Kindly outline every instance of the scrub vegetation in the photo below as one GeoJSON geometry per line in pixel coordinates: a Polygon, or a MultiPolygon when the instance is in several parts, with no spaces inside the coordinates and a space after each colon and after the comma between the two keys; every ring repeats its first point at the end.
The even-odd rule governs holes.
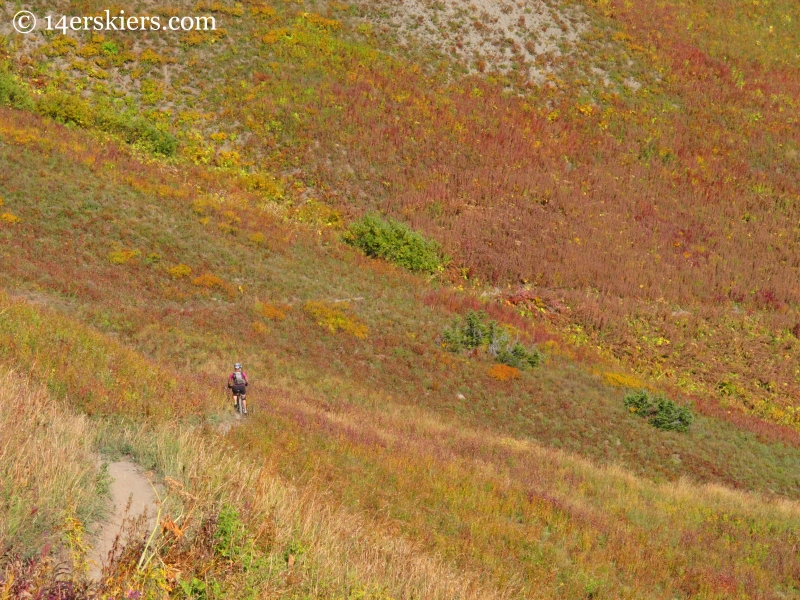
{"type": "MultiPolygon", "coordinates": [[[[460,12],[454,3],[413,3],[412,20],[398,20],[378,3],[266,2],[130,3],[126,11],[215,15],[218,31],[138,36],[117,32],[0,37],[0,476],[0,595],[41,597],[505,598],[792,598],[800,596],[800,453],[798,268],[800,53],[796,2],[590,0],[563,4],[525,2],[460,12]],[[92,536],[107,510],[108,481],[102,463],[126,454],[158,480],[163,500],[155,533],[132,514],[102,581],[88,582],[85,563],[92,536]],[[234,361],[246,365],[250,419],[235,420],[223,387],[234,361]],[[514,30],[500,40],[509,14],[514,30]]],[[[94,0],[63,1],[60,12],[87,14],[107,7],[94,0]]],[[[33,0],[29,8],[45,15],[51,4],[33,0]]],[[[7,23],[16,7],[5,1],[0,16],[7,23]]]]}

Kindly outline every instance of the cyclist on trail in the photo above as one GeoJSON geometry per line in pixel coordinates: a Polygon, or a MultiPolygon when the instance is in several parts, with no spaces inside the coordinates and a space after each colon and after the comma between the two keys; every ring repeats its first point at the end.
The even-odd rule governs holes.
{"type": "Polygon", "coordinates": [[[248,384],[247,375],[243,372],[241,363],[236,363],[234,366],[234,370],[229,377],[228,386],[232,391],[234,398],[234,407],[236,407],[236,397],[240,396],[242,404],[242,410],[243,414],[247,414],[246,405],[246,388],[248,384]]]}

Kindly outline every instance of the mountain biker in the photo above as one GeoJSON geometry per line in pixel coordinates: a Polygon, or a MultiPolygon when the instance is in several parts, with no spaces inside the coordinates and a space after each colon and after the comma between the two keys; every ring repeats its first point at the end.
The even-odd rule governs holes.
{"type": "Polygon", "coordinates": [[[247,375],[243,372],[241,363],[236,363],[234,366],[234,370],[229,377],[228,386],[232,391],[234,398],[234,407],[236,407],[236,397],[240,396],[242,404],[242,410],[243,414],[247,414],[246,403],[246,388],[248,384],[247,375]]]}

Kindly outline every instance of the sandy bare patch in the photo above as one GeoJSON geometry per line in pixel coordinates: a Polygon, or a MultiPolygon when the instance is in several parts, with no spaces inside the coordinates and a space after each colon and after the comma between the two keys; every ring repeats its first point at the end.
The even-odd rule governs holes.
{"type": "Polygon", "coordinates": [[[569,53],[589,26],[588,18],[576,5],[556,7],[541,0],[417,0],[382,1],[362,5],[365,13],[394,29],[400,43],[411,46],[422,44],[452,57],[464,64],[470,72],[492,70],[508,73],[515,69],[527,74],[531,80],[541,83],[551,69],[548,65],[548,57],[558,57],[569,53]]]}

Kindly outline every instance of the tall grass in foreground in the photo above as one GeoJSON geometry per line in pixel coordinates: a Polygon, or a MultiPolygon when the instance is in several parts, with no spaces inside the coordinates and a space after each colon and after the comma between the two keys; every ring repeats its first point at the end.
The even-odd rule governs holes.
{"type": "MultiPolygon", "coordinates": [[[[311,598],[369,598],[386,600],[402,598],[448,599],[461,598],[489,599],[510,597],[480,581],[477,575],[451,569],[439,560],[428,555],[416,544],[392,533],[387,524],[380,524],[347,511],[314,486],[295,487],[278,476],[265,464],[258,464],[227,445],[221,445],[216,433],[196,427],[164,424],[154,428],[146,426],[122,429],[107,421],[99,432],[98,441],[105,449],[124,449],[145,467],[154,469],[181,490],[173,509],[178,527],[184,524],[176,515],[189,513],[197,502],[203,505],[201,513],[223,515],[225,506],[235,507],[252,543],[258,565],[247,572],[234,573],[220,584],[224,597],[241,598],[257,592],[264,597],[311,598]]],[[[161,575],[167,582],[180,576],[184,581],[200,574],[208,565],[169,564],[169,545],[165,544],[164,570],[161,575]]],[[[135,584],[145,591],[153,582],[140,580],[135,584]]],[[[187,536],[197,533],[187,530],[187,536]]]]}
{"type": "MultiPolygon", "coordinates": [[[[352,468],[359,461],[372,461],[376,477],[340,496],[336,484],[312,470],[294,486],[275,473],[277,458],[244,454],[209,427],[171,423],[128,425],[106,418],[94,422],[75,416],[12,373],[2,380],[2,440],[39,441],[38,451],[3,457],[4,480],[16,498],[37,486],[41,513],[59,534],[48,558],[2,565],[0,591],[15,593],[14,585],[30,582],[34,590],[69,590],[65,598],[93,596],[159,598],[214,589],[213,597],[360,598],[535,598],[744,597],[791,598],[800,577],[791,549],[800,541],[800,510],[796,503],[689,483],[653,484],[615,467],[601,468],[569,454],[525,442],[457,427],[406,407],[369,420],[358,413],[326,416],[301,403],[296,410],[307,414],[299,430],[286,430],[298,462],[315,461],[324,467],[326,459],[310,424],[327,418],[327,446],[352,468]],[[168,488],[154,544],[142,542],[149,534],[141,522],[130,524],[126,547],[119,549],[100,586],[89,587],[76,568],[72,577],[51,566],[60,548],[72,549],[72,563],[80,568],[86,546],[83,532],[101,497],[92,449],[129,454],[144,467],[155,471],[168,488]],[[372,486],[380,486],[395,497],[383,517],[372,486]],[[400,536],[398,509],[409,513],[416,535],[400,536]],[[487,570],[469,568],[470,561],[488,558],[487,549],[493,557],[487,570]],[[354,494],[363,506],[355,510],[342,507],[354,494]],[[456,563],[450,566],[430,554],[433,538],[435,551],[456,563]],[[32,408],[14,419],[21,399],[32,408]],[[370,441],[383,440],[383,450],[370,441]]],[[[270,435],[263,428],[246,426],[228,441],[270,435]]],[[[19,540],[20,547],[35,547],[34,539],[19,540]]]]}
{"type": "Polygon", "coordinates": [[[202,428],[172,424],[126,427],[113,420],[94,421],[75,414],[13,370],[0,376],[0,470],[4,503],[0,508],[0,597],[7,598],[28,594],[62,598],[111,597],[163,598],[216,590],[217,597],[366,598],[387,600],[393,598],[501,598],[506,597],[420,551],[419,547],[381,526],[341,509],[309,487],[298,490],[262,466],[221,444],[216,434],[202,428]],[[98,464],[97,447],[113,453],[125,452],[164,477],[167,487],[157,534],[150,546],[143,543],[150,533],[133,514],[111,565],[106,568],[102,583],[90,584],[85,578],[86,553],[92,540],[87,533],[103,514],[107,481],[98,464]]]}
{"type": "Polygon", "coordinates": [[[92,425],[87,418],[67,413],[39,387],[31,386],[23,376],[13,370],[0,374],[0,488],[2,495],[0,512],[0,566],[10,556],[31,554],[61,542],[80,544],[82,524],[95,521],[102,515],[105,504],[106,479],[94,453],[92,425]]]}
{"type": "Polygon", "coordinates": [[[443,420],[418,408],[386,403],[379,411],[350,407],[342,412],[311,404],[309,398],[273,396],[268,410],[228,435],[244,448],[272,463],[285,476],[331,494],[336,500],[394,525],[401,533],[422,541],[424,550],[452,559],[463,572],[478,573],[516,598],[777,598],[792,597],[800,587],[800,566],[795,559],[800,537],[800,507],[797,503],[689,481],[654,483],[617,466],[600,467],[569,453],[443,420]]]}
{"type": "MultiPolygon", "coordinates": [[[[102,417],[93,422],[73,415],[37,391],[41,406],[1,431],[4,441],[50,435],[35,472],[56,481],[82,464],[92,474],[92,450],[130,455],[146,468],[155,471],[169,489],[154,544],[143,544],[150,532],[136,522],[97,592],[116,598],[135,591],[153,599],[200,589],[219,590],[218,597],[245,598],[249,592],[293,598],[552,598],[731,597],[789,598],[800,580],[794,549],[800,541],[800,510],[797,503],[686,482],[655,484],[616,467],[598,467],[567,453],[451,423],[416,408],[391,404],[378,411],[356,408],[331,412],[296,397],[269,399],[275,409],[235,430],[224,440],[208,425],[142,422],[138,424],[102,417]],[[74,447],[82,449],[82,459],[64,465],[74,447]],[[51,425],[45,428],[37,415],[49,412],[51,425]],[[293,485],[275,473],[277,469],[292,478],[293,485]],[[66,430],[63,440],[51,432],[66,430]]],[[[73,564],[81,566],[88,518],[70,512],[73,488],[85,492],[81,506],[92,506],[102,491],[102,480],[88,479],[61,486],[42,509],[59,535],[52,535],[55,551],[71,544],[73,564]]],[[[56,572],[38,561],[12,563],[0,582],[10,590],[10,574],[39,581],[40,589],[52,584],[56,572]]],[[[16,467],[4,477],[14,499],[33,475],[16,467]]],[[[16,374],[4,389],[28,389],[16,374]]],[[[2,406],[15,407],[21,398],[11,395],[2,406]]],[[[20,542],[21,549],[38,548],[29,540],[20,542]]],[[[87,585],[77,577],[71,591],[87,585]]]]}

